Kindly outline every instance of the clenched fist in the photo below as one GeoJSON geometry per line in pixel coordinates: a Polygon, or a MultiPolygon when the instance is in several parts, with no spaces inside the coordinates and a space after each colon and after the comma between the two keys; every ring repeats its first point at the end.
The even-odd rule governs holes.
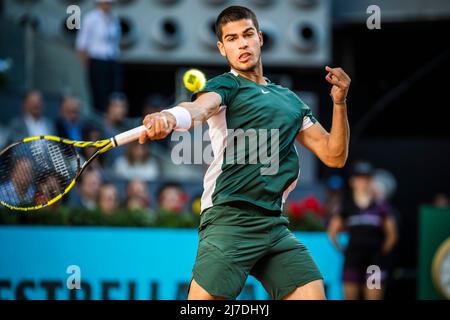
{"type": "Polygon", "coordinates": [[[342,68],[331,68],[326,65],[325,69],[328,73],[325,78],[329,83],[333,85],[331,89],[330,95],[332,96],[334,102],[341,103],[345,101],[349,88],[351,81],[350,77],[344,72],[342,68]]]}
{"type": "Polygon", "coordinates": [[[143,120],[143,124],[147,129],[146,131],[142,132],[139,138],[139,143],[141,144],[145,143],[147,139],[153,140],[157,140],[162,139],[172,132],[176,125],[176,120],[174,116],[170,113],[166,112],[158,112],[147,115],[143,120]]]}

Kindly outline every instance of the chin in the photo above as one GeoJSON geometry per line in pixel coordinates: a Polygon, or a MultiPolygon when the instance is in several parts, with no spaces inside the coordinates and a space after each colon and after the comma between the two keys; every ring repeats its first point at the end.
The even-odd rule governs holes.
{"type": "Polygon", "coordinates": [[[239,64],[237,66],[233,66],[233,68],[239,71],[245,72],[252,71],[256,68],[257,64],[252,62],[251,63],[239,64]]]}

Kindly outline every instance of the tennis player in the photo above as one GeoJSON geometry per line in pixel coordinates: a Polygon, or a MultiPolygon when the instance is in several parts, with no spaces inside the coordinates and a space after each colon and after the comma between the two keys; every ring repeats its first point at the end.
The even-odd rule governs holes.
{"type": "MultiPolygon", "coordinates": [[[[249,274],[258,279],[273,299],[325,299],[323,277],[307,249],[287,228],[288,220],[282,213],[282,206],[289,192],[295,187],[299,171],[298,156],[294,145],[295,139],[314,153],[327,167],[342,168],[347,160],[349,135],[346,100],[351,78],[341,69],[326,67],[326,80],[332,85],[333,115],[331,132],[327,132],[313,116],[310,109],[296,94],[264,77],[261,59],[261,50],[263,39],[255,14],[247,8],[239,6],[231,6],[221,12],[216,20],[217,44],[220,54],[228,60],[231,70],[208,81],[204,89],[193,94],[192,102],[184,102],[175,107],[147,115],[143,121],[148,130],[140,135],[140,142],[164,138],[173,130],[187,130],[207,120],[214,157],[204,177],[204,190],[201,201],[201,217],[199,229],[199,244],[187,299],[235,299],[241,291],[249,274]],[[263,140],[263,130],[278,132],[278,166],[275,174],[263,174],[268,165],[263,162],[242,164],[225,161],[226,150],[235,139],[226,139],[230,131],[238,129],[244,132],[251,129],[263,140]]],[[[271,144],[271,150],[277,149],[271,144]]]]}

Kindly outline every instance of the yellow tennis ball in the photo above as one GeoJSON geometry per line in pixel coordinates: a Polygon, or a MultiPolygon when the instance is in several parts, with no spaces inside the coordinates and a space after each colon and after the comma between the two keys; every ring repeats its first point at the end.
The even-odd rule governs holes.
{"type": "Polygon", "coordinates": [[[201,211],[201,205],[200,198],[198,198],[194,200],[192,204],[192,212],[197,215],[200,215],[201,211]]]}
{"type": "Polygon", "coordinates": [[[206,83],[206,78],[204,74],[204,73],[197,69],[190,69],[184,73],[183,77],[183,81],[184,85],[188,90],[192,92],[197,91],[203,89],[206,83]]]}

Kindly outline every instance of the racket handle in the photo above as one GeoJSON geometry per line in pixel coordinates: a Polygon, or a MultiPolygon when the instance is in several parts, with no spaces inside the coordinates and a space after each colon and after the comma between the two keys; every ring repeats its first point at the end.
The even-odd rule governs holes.
{"type": "Polygon", "coordinates": [[[114,147],[120,146],[138,140],[138,139],[140,135],[143,131],[146,131],[146,127],[143,125],[140,126],[135,128],[124,132],[117,135],[112,138],[111,138],[113,146],[114,147]]]}

